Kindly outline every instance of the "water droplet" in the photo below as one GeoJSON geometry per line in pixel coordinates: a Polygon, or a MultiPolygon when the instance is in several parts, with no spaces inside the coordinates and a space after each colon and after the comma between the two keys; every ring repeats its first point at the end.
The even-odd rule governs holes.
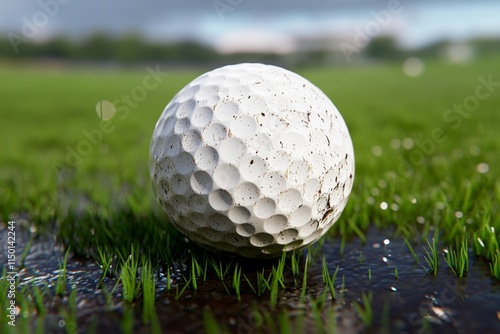
{"type": "Polygon", "coordinates": [[[386,210],[388,208],[388,204],[385,202],[381,202],[380,205],[380,209],[382,210],[386,210]]]}
{"type": "Polygon", "coordinates": [[[386,246],[390,244],[390,240],[389,239],[385,239],[383,242],[385,246],[386,244],[386,246]]]}
{"type": "Polygon", "coordinates": [[[421,59],[415,57],[411,57],[407,59],[406,59],[403,64],[403,72],[406,76],[411,77],[416,77],[420,76],[424,72],[425,66],[425,65],[421,59]]]}
{"type": "Polygon", "coordinates": [[[489,170],[489,165],[486,163],[481,163],[476,166],[476,171],[481,174],[486,174],[489,170]]]}
{"type": "Polygon", "coordinates": [[[106,100],[102,100],[97,103],[96,108],[96,112],[98,116],[101,120],[106,121],[111,120],[114,116],[116,112],[116,108],[112,102],[106,100]]]}
{"type": "Polygon", "coordinates": [[[391,290],[394,292],[398,291],[397,290],[397,288],[395,287],[391,287],[391,290]]]}
{"type": "Polygon", "coordinates": [[[371,151],[374,156],[378,157],[382,155],[383,151],[383,150],[380,146],[376,145],[377,146],[373,146],[371,151]]]}
{"type": "Polygon", "coordinates": [[[413,148],[414,144],[413,140],[410,138],[405,138],[402,143],[404,149],[409,150],[413,148]]]}
{"type": "Polygon", "coordinates": [[[445,203],[441,202],[437,202],[436,205],[436,209],[441,210],[445,208],[445,203]]]}
{"type": "Polygon", "coordinates": [[[477,243],[478,241],[482,248],[483,247],[484,249],[484,244],[483,239],[482,241],[480,237],[477,237],[477,243]]]}
{"type": "Polygon", "coordinates": [[[397,138],[393,138],[390,143],[390,146],[394,149],[399,149],[401,146],[401,139],[397,138]]]}
{"type": "Polygon", "coordinates": [[[456,211],[454,214],[457,219],[459,219],[463,217],[463,213],[460,211],[456,211]]]}
{"type": "Polygon", "coordinates": [[[421,216],[418,216],[416,219],[419,224],[424,224],[425,222],[425,218],[421,216]]]}
{"type": "Polygon", "coordinates": [[[470,150],[471,155],[475,156],[479,156],[480,152],[481,154],[481,149],[477,145],[473,145],[469,147],[469,152],[470,150]]]}

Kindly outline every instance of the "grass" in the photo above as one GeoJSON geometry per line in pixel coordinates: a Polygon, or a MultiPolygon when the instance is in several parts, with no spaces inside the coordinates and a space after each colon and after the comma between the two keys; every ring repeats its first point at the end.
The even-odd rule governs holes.
{"type": "MultiPolygon", "coordinates": [[[[7,67],[3,64],[0,85],[1,116],[0,131],[7,142],[0,155],[0,214],[2,222],[28,220],[33,239],[23,250],[19,250],[21,268],[38,235],[54,234],[67,250],[55,286],[31,285],[29,289],[19,294],[19,300],[41,321],[53,310],[48,301],[55,296],[61,297],[71,311],[75,291],[67,288],[66,264],[73,259],[85,259],[97,262],[103,269],[95,289],[107,289],[107,305],[115,304],[114,293],[121,291],[123,300],[130,305],[124,308],[122,323],[125,332],[131,332],[134,324],[134,303],[140,302],[143,322],[155,324],[156,274],[162,267],[166,276],[179,278],[166,280],[166,292],[172,302],[183,300],[188,290],[199,293],[205,281],[216,280],[227,294],[239,300],[249,295],[268,302],[279,313],[282,299],[291,287],[299,289],[299,303],[307,304],[316,324],[320,322],[318,313],[329,307],[324,301],[311,307],[315,289],[311,285],[311,259],[316,248],[308,252],[298,251],[273,263],[255,268],[238,261],[223,259],[187,245],[183,237],[166,222],[151,192],[147,165],[149,140],[159,114],[170,98],[203,70],[174,71],[156,90],[149,91],[146,99],[111,121],[112,131],[90,139],[102,126],[94,109],[100,100],[116,100],[141,83],[145,72],[141,70],[104,71],[88,69],[65,69],[51,70],[34,67],[7,67]],[[71,153],[83,142],[90,142],[89,151],[76,158],[71,153]],[[113,289],[105,287],[107,281],[113,282],[113,289]]],[[[420,260],[419,251],[423,243],[426,268],[432,275],[438,274],[441,249],[450,244],[444,259],[456,277],[466,276],[471,256],[487,262],[492,277],[500,281],[500,181],[497,177],[500,164],[498,133],[500,129],[498,114],[500,91],[496,87],[490,98],[480,101],[479,107],[461,118],[446,111],[473,94],[479,83],[478,76],[500,78],[496,57],[460,67],[429,62],[423,76],[411,79],[401,75],[400,64],[355,68],[304,68],[297,71],[320,87],[333,100],[348,124],[356,151],[356,181],[350,200],[341,218],[326,237],[338,244],[340,256],[346,256],[346,245],[354,238],[364,244],[370,226],[393,231],[396,238],[403,240],[417,265],[420,260]],[[440,128],[444,133],[439,139],[435,135],[440,128]]],[[[344,291],[352,277],[345,277],[338,265],[332,274],[321,254],[316,260],[321,264],[319,275],[323,280],[320,294],[328,292],[335,303],[345,300],[344,291]],[[337,274],[342,274],[340,286],[335,286],[337,274]]],[[[359,252],[357,263],[372,282],[378,277],[367,252],[359,252]]],[[[364,293],[356,307],[363,323],[370,324],[370,295],[364,293]]],[[[263,327],[278,322],[281,328],[293,328],[294,324],[274,314],[263,316],[263,327]]],[[[205,311],[202,316],[207,328],[219,329],[205,311]]],[[[405,273],[394,269],[394,277],[400,282],[405,279],[405,273]]],[[[0,301],[3,309],[6,301],[2,294],[0,301]]]]}
{"type": "MultiPolygon", "coordinates": [[[[337,266],[333,274],[330,276],[329,270],[327,265],[326,256],[323,257],[322,268],[322,272],[323,282],[330,292],[332,300],[333,299],[334,300],[336,296],[335,293],[335,287],[334,289],[337,273],[338,275],[339,266],[337,266]]],[[[326,288],[325,291],[326,293],[326,288]]]]}
{"type": "Polygon", "coordinates": [[[67,279],[67,264],[70,248],[68,248],[63,259],[60,263],[55,290],[56,295],[60,296],[64,296],[66,291],[67,279]]]}
{"type": "Polygon", "coordinates": [[[373,293],[372,291],[368,292],[369,293],[363,292],[361,295],[361,302],[358,302],[353,305],[358,315],[361,319],[366,328],[370,328],[372,326],[373,322],[373,310],[372,306],[373,298],[373,293]]]}
{"type": "Polygon", "coordinates": [[[104,280],[110,273],[112,269],[112,264],[114,260],[113,256],[112,254],[108,254],[103,250],[99,247],[98,250],[99,258],[100,262],[98,262],[99,265],[102,270],[101,278],[97,286],[97,289],[101,287],[104,280]]]}
{"type": "Polygon", "coordinates": [[[498,251],[497,253],[494,257],[492,262],[489,264],[492,276],[498,280],[500,280],[500,256],[498,251]]]}
{"type": "Polygon", "coordinates": [[[125,302],[132,303],[136,299],[139,294],[141,290],[141,285],[137,278],[140,262],[139,254],[137,250],[132,249],[131,253],[126,259],[122,258],[123,263],[121,267],[120,274],[120,281],[122,285],[122,295],[125,302]]]}
{"type": "Polygon", "coordinates": [[[430,268],[426,268],[427,272],[436,275],[438,271],[439,267],[439,256],[436,244],[436,241],[433,237],[432,241],[432,245],[427,239],[427,242],[429,249],[424,249],[426,254],[427,255],[423,257],[427,263],[429,267],[430,268]]]}
{"type": "Polygon", "coordinates": [[[413,247],[410,242],[409,242],[407,238],[404,238],[404,241],[406,245],[411,253],[413,258],[417,264],[419,263],[420,259],[418,255],[415,251],[413,247]]]}
{"type": "Polygon", "coordinates": [[[445,254],[445,260],[448,265],[457,277],[462,278],[467,271],[468,273],[469,267],[469,258],[468,253],[469,255],[468,243],[465,238],[461,243],[457,245],[455,249],[448,248],[445,254]]]}
{"type": "Polygon", "coordinates": [[[153,267],[148,259],[143,262],[141,277],[141,281],[143,296],[142,300],[143,304],[143,314],[142,312],[143,321],[148,325],[154,318],[155,313],[156,287],[153,267]]]}
{"type": "Polygon", "coordinates": [[[239,267],[236,264],[233,277],[233,288],[236,294],[238,301],[241,301],[241,292],[240,288],[241,280],[241,267],[239,267]]]}

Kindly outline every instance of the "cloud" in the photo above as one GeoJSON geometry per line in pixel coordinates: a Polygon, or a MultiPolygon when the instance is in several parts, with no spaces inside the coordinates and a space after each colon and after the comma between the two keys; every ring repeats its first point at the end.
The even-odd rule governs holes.
{"type": "MultiPolygon", "coordinates": [[[[186,30],[195,30],[194,22],[203,19],[219,20],[219,16],[213,4],[213,0],[159,0],[137,1],[108,0],[104,1],[90,0],[85,1],[67,0],[67,4],[61,5],[61,10],[51,20],[51,25],[67,33],[76,34],[102,29],[116,32],[145,29],[160,22],[172,22],[172,28],[176,28],[179,24],[186,30]]],[[[219,0],[228,3],[238,3],[230,14],[265,17],[271,17],[284,16],[295,13],[308,14],[316,14],[328,11],[334,13],[340,10],[366,8],[378,8],[386,5],[387,0],[244,0],[240,2],[233,0],[219,0]]],[[[36,12],[42,10],[40,3],[58,3],[57,0],[41,0],[29,2],[0,1],[0,29],[20,30],[24,17],[31,19],[36,12]]]]}

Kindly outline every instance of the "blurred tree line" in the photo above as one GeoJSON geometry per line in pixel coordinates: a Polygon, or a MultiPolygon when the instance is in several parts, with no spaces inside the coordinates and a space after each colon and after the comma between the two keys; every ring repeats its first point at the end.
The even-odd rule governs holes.
{"type": "Polygon", "coordinates": [[[119,38],[112,37],[102,33],[96,33],[84,40],[79,41],[63,37],[56,37],[42,43],[31,42],[18,45],[19,52],[16,53],[10,42],[7,38],[0,39],[0,58],[52,58],[79,61],[115,61],[125,63],[134,63],[146,61],[174,61],[199,62],[212,61],[218,57],[217,53],[211,48],[196,42],[186,41],[175,43],[161,44],[149,43],[137,35],[129,35],[119,38]]]}
{"type": "MultiPolygon", "coordinates": [[[[346,63],[342,53],[324,49],[316,49],[285,56],[271,53],[250,54],[246,53],[232,54],[220,54],[211,47],[195,41],[183,41],[167,43],[155,43],[146,41],[139,35],[132,34],[117,38],[101,33],[96,33],[81,41],[60,36],[43,42],[34,42],[26,40],[17,45],[18,52],[7,37],[0,38],[0,58],[15,59],[56,59],[72,61],[106,62],[106,61],[130,64],[145,62],[164,62],[194,64],[202,64],[222,62],[232,62],[259,61],[269,63],[279,63],[285,61],[300,64],[346,63]]],[[[444,41],[426,47],[419,50],[405,51],[399,49],[394,39],[386,36],[372,39],[359,55],[358,59],[380,61],[389,61],[403,59],[409,56],[418,56],[424,58],[438,58],[448,43],[444,41]]],[[[479,39],[468,42],[473,47],[476,55],[500,53],[500,39],[479,39]]]]}

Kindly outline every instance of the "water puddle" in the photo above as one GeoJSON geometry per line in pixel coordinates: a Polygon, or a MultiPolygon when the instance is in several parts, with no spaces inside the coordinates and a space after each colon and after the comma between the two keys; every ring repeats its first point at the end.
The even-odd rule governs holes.
{"type": "MultiPolygon", "coordinates": [[[[322,327],[327,328],[332,321],[336,323],[337,330],[343,333],[374,332],[422,333],[427,332],[454,333],[482,332],[487,333],[500,332],[500,282],[491,278],[487,263],[470,255],[469,273],[463,278],[456,278],[442,257],[438,274],[434,276],[426,273],[423,246],[413,246],[418,255],[418,264],[401,237],[394,237],[392,232],[372,228],[366,233],[367,242],[363,243],[357,238],[349,239],[342,248],[339,239],[327,239],[321,247],[313,248],[307,278],[307,293],[302,301],[302,276],[294,277],[288,267],[285,271],[286,288],[280,290],[276,306],[272,307],[268,293],[258,298],[243,278],[241,285],[241,301],[228,293],[232,273],[223,283],[213,275],[209,275],[206,281],[198,281],[198,290],[187,289],[179,300],[175,300],[176,288],[184,285],[183,275],[190,267],[180,264],[169,278],[164,272],[156,272],[156,311],[158,324],[163,331],[170,333],[201,333],[205,331],[203,314],[209,309],[214,318],[229,332],[241,333],[270,332],[279,331],[280,317],[289,317],[297,332],[302,329],[313,332],[322,327]],[[331,274],[338,267],[335,283],[336,300],[326,293],[322,275],[322,261],[324,253],[331,274]],[[358,303],[363,307],[362,297],[371,295],[372,324],[367,329],[364,322],[357,314],[354,304],[358,303]],[[314,299],[323,298],[327,307],[318,313],[314,308],[314,299]],[[172,288],[169,292],[166,288],[169,279],[172,288]],[[274,321],[276,328],[268,327],[274,321]]],[[[127,321],[132,321],[134,333],[150,333],[152,325],[143,324],[141,300],[130,305],[122,301],[120,284],[114,289],[117,279],[112,277],[104,279],[102,290],[97,288],[101,275],[101,268],[94,262],[70,258],[67,265],[67,291],[76,290],[76,323],[79,331],[113,332],[127,321]]],[[[60,265],[65,252],[55,238],[40,237],[34,240],[25,261],[25,268],[19,272],[19,289],[27,285],[54,290],[60,271],[60,265]]],[[[68,301],[57,297],[45,301],[47,312],[43,325],[48,333],[64,333],[68,326],[61,315],[61,309],[68,301]]],[[[255,273],[263,268],[269,270],[274,262],[239,260],[250,282],[256,282],[255,273]]],[[[21,250],[31,237],[29,231],[18,231],[17,245],[21,250]]],[[[33,328],[37,326],[38,318],[34,315],[27,315],[33,328]]],[[[2,230],[0,241],[5,245],[5,234],[2,230]]],[[[6,263],[3,249],[0,262],[6,263]]]]}

